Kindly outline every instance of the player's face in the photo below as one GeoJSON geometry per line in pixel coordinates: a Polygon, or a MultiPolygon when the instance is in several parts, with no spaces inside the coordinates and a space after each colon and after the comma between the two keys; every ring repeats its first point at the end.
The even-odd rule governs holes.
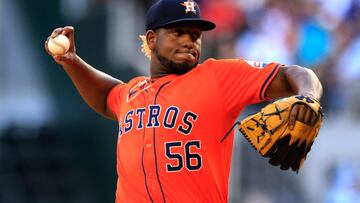
{"type": "Polygon", "coordinates": [[[157,58],[163,67],[167,69],[171,73],[179,74],[183,74],[187,72],[197,66],[201,53],[201,30],[194,25],[188,23],[184,24],[182,23],[158,29],[157,32],[157,38],[155,51],[157,58]]]}

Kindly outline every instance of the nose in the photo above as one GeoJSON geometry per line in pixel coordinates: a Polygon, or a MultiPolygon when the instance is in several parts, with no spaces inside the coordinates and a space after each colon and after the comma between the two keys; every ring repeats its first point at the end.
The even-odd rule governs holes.
{"type": "Polygon", "coordinates": [[[185,48],[192,49],[194,46],[194,42],[193,37],[189,34],[184,34],[183,39],[183,47],[185,48]]]}

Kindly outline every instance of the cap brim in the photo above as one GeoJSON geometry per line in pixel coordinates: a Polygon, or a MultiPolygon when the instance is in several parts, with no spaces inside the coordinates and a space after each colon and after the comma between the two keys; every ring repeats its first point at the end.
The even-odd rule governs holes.
{"type": "Polygon", "coordinates": [[[214,23],[206,20],[190,18],[186,18],[188,19],[181,19],[168,22],[164,24],[158,26],[152,29],[155,29],[171,25],[179,23],[184,23],[188,22],[193,24],[197,26],[203,31],[208,31],[213,29],[217,26],[214,23]]]}

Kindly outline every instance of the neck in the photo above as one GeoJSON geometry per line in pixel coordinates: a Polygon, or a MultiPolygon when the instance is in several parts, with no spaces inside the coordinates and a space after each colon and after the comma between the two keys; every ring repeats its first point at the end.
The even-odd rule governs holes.
{"type": "Polygon", "coordinates": [[[151,59],[150,64],[150,78],[152,79],[156,79],[166,76],[170,74],[164,66],[163,68],[163,65],[157,60],[155,60],[151,59]]]}

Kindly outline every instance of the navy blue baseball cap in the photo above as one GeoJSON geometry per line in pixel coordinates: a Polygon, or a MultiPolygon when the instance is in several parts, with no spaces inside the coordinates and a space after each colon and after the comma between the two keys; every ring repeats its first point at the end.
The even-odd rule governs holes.
{"type": "Polygon", "coordinates": [[[153,4],[150,8],[147,13],[146,22],[146,30],[152,30],[176,23],[185,22],[191,22],[197,25],[203,31],[213,30],[217,26],[212,22],[208,21],[201,18],[200,9],[197,3],[192,0],[160,0],[153,4]]]}

